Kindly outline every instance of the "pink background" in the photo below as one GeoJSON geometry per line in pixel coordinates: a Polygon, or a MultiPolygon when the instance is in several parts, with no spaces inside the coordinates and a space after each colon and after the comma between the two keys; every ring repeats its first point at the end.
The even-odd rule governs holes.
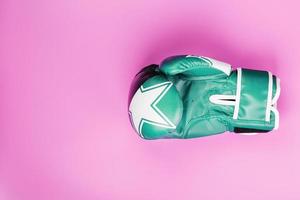
{"type": "Polygon", "coordinates": [[[0,0],[0,200],[77,200],[156,199],[160,200],[236,199],[250,200],[259,199],[300,199],[300,80],[300,42],[299,3],[295,1],[276,1],[268,0],[242,1],[238,0],[220,1],[177,1],[155,0],[108,1],[86,0],[0,0]],[[167,56],[186,53],[213,57],[236,66],[270,70],[282,79],[282,91],[279,104],[281,116],[280,130],[252,137],[227,134],[191,140],[168,140],[144,141],[137,136],[130,126],[127,114],[127,95],[132,78],[141,67],[153,63],[157,63],[167,56]]]}

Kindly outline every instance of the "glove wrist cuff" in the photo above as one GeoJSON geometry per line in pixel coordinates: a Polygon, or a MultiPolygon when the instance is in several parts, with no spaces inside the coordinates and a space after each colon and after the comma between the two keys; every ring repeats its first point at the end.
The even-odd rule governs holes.
{"type": "Polygon", "coordinates": [[[245,129],[252,129],[256,132],[261,132],[267,131],[278,128],[279,122],[279,114],[276,107],[276,103],[278,99],[280,92],[280,88],[279,79],[272,75],[271,72],[245,69],[237,68],[237,78],[236,97],[234,110],[233,117],[233,125],[235,128],[235,132],[243,132],[243,128],[248,132],[250,131],[245,129]]]}

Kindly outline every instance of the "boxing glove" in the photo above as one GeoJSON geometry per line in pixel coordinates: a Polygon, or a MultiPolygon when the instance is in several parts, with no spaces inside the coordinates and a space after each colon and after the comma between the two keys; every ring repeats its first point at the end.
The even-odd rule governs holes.
{"type": "Polygon", "coordinates": [[[233,71],[230,65],[207,57],[187,55],[180,55],[167,58],[159,65],[151,65],[143,69],[135,76],[130,89],[128,105],[128,110],[131,123],[135,131],[144,139],[175,138],[192,138],[212,135],[222,133],[227,131],[242,134],[264,133],[278,128],[279,124],[279,113],[276,107],[276,103],[280,94],[280,80],[270,72],[238,68],[233,71]]]}

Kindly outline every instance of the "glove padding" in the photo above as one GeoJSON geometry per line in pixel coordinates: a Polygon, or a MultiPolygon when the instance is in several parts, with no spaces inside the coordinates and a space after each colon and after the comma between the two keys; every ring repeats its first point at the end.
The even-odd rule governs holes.
{"type": "Polygon", "coordinates": [[[279,126],[279,114],[276,108],[276,103],[280,94],[279,80],[269,72],[245,69],[239,69],[232,71],[230,65],[210,58],[193,56],[174,56],[164,60],[159,67],[153,64],[150,71],[148,67],[141,71],[134,79],[129,100],[129,112],[132,125],[137,132],[145,139],[170,138],[193,138],[221,133],[228,131],[240,133],[267,132],[279,126]]]}

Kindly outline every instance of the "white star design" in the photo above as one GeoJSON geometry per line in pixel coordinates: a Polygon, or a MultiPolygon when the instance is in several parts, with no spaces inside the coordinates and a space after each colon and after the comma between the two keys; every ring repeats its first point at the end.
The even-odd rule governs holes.
{"type": "Polygon", "coordinates": [[[145,88],[142,86],[139,88],[133,97],[129,107],[129,113],[133,124],[137,132],[143,137],[142,131],[143,123],[147,123],[161,127],[170,128],[177,128],[160,110],[156,105],[161,100],[171,87],[173,84],[168,81],[145,88]]]}

